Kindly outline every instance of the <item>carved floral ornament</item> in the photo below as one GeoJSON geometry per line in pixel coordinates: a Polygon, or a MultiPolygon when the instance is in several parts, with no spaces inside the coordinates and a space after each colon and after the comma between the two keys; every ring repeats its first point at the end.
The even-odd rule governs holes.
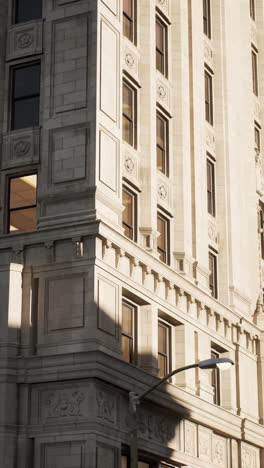
{"type": "Polygon", "coordinates": [[[167,96],[167,92],[166,88],[162,85],[159,85],[157,89],[157,93],[159,98],[163,100],[165,100],[167,96]]]}
{"type": "Polygon", "coordinates": [[[224,441],[222,441],[218,440],[215,445],[214,452],[214,463],[215,463],[221,466],[223,465],[225,457],[225,452],[224,441]]]}
{"type": "Polygon", "coordinates": [[[55,392],[49,393],[45,401],[46,406],[48,411],[48,418],[68,417],[73,416],[82,416],[81,403],[84,401],[85,397],[84,393],[79,391],[67,391],[61,392],[55,392]]]}
{"type": "Polygon", "coordinates": [[[14,143],[14,152],[16,156],[20,157],[24,156],[29,153],[31,146],[30,142],[26,140],[20,140],[14,143]]]}
{"type": "Polygon", "coordinates": [[[125,159],[125,168],[128,172],[132,173],[134,170],[135,164],[132,158],[130,157],[132,156],[126,156],[125,159]]]}
{"type": "Polygon", "coordinates": [[[97,416],[102,419],[109,422],[113,423],[115,422],[116,408],[116,399],[111,395],[101,390],[100,390],[96,392],[97,410],[97,416]]]}
{"type": "Polygon", "coordinates": [[[25,32],[17,36],[17,47],[23,49],[28,47],[32,44],[33,40],[33,36],[32,34],[28,32],[25,32]]]}
{"type": "Polygon", "coordinates": [[[256,456],[256,452],[247,447],[243,447],[242,450],[242,468],[256,468],[257,466],[256,456]]]}
{"type": "Polygon", "coordinates": [[[165,200],[167,197],[167,191],[166,187],[162,184],[160,184],[158,188],[158,194],[161,199],[165,200]]]}
{"type": "Polygon", "coordinates": [[[133,68],[135,61],[135,59],[131,52],[127,52],[125,56],[125,63],[126,63],[128,67],[133,68]]]}

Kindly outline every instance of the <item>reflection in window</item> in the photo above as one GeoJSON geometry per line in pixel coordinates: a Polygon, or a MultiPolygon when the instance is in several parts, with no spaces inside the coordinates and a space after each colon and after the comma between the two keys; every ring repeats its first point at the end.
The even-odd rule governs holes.
{"type": "Polygon", "coordinates": [[[215,298],[219,297],[218,296],[218,292],[217,275],[217,256],[210,251],[209,254],[209,268],[210,272],[209,281],[209,287],[211,291],[212,296],[215,298]]]}
{"type": "Polygon", "coordinates": [[[29,21],[36,19],[40,19],[42,16],[42,0],[16,0],[15,9],[15,23],[19,23],[29,21]]]}
{"type": "Polygon", "coordinates": [[[210,0],[203,0],[203,27],[204,33],[210,40],[211,36],[211,11],[210,0]]]}
{"type": "Polygon", "coordinates": [[[255,0],[250,0],[250,16],[255,22],[255,0]]]}
{"type": "Polygon", "coordinates": [[[257,55],[257,51],[252,49],[251,53],[252,59],[252,78],[253,92],[257,97],[258,95],[258,72],[257,55]]]}
{"type": "Polygon", "coordinates": [[[207,159],[207,199],[208,213],[212,215],[213,216],[215,216],[215,167],[214,162],[209,159],[207,159]]]}
{"type": "Polygon", "coordinates": [[[131,42],[135,43],[135,0],[123,0],[123,32],[124,36],[128,38],[131,42]]]}
{"type": "Polygon", "coordinates": [[[169,361],[170,355],[170,330],[168,325],[161,321],[159,321],[158,324],[158,365],[159,371],[158,375],[161,379],[162,378],[169,373],[170,369],[169,370],[170,365],[169,361]]]}
{"type": "Polygon", "coordinates": [[[39,126],[39,109],[40,87],[40,63],[34,63],[23,67],[13,68],[12,108],[11,129],[14,130],[28,127],[39,126]]]}
{"type": "Polygon", "coordinates": [[[36,173],[31,175],[27,175],[20,177],[11,178],[9,184],[9,221],[8,232],[12,233],[15,232],[19,232],[30,231],[36,229],[36,199],[37,177],[36,173]]]}
{"type": "Polygon", "coordinates": [[[169,264],[169,220],[159,213],[158,212],[157,219],[157,229],[160,235],[159,236],[157,240],[157,248],[159,255],[160,260],[164,262],[165,263],[169,264]]]}
{"type": "MultiPolygon", "coordinates": [[[[219,405],[221,404],[220,379],[220,369],[216,367],[215,369],[212,369],[211,374],[211,384],[213,388],[214,395],[213,400],[214,404],[219,405]]],[[[217,351],[213,350],[211,352],[211,358],[213,359],[217,359],[221,357],[221,356],[217,351]]]]}
{"type": "Polygon", "coordinates": [[[205,117],[206,121],[213,125],[213,96],[212,79],[212,75],[206,71],[205,72],[205,117]]]}
{"type": "Polygon", "coordinates": [[[255,148],[255,150],[259,151],[257,152],[259,153],[261,148],[260,139],[260,128],[256,125],[255,124],[254,131],[255,148]]]}
{"type": "Polygon", "coordinates": [[[166,76],[167,76],[167,28],[163,22],[161,22],[157,17],[156,20],[156,67],[159,72],[166,76]]]}
{"type": "Polygon", "coordinates": [[[136,146],[135,130],[136,126],[136,93],[135,89],[130,86],[126,81],[123,84],[123,140],[127,142],[130,145],[134,147],[136,146]]]}
{"type": "Polygon", "coordinates": [[[124,234],[130,239],[136,241],[136,195],[131,191],[127,188],[123,187],[122,196],[122,203],[125,207],[122,214],[122,225],[124,229],[124,234]]]}
{"type": "Polygon", "coordinates": [[[123,300],[122,303],[122,331],[121,329],[122,339],[121,343],[122,359],[129,363],[134,363],[135,359],[135,323],[136,307],[129,302],[123,300]]]}

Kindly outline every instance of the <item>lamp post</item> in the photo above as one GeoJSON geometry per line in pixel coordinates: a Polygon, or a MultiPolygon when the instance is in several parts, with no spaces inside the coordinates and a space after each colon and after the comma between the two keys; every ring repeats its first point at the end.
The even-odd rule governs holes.
{"type": "Polygon", "coordinates": [[[192,368],[209,369],[219,368],[221,370],[225,370],[231,367],[234,363],[231,359],[225,358],[217,358],[215,359],[209,359],[198,362],[200,363],[193,364],[179,368],[174,370],[168,374],[163,378],[144,392],[139,395],[134,392],[129,392],[129,408],[130,410],[132,427],[130,433],[131,437],[130,446],[130,468],[138,468],[138,457],[137,434],[137,421],[136,417],[137,407],[145,397],[151,393],[155,389],[161,385],[171,377],[176,374],[192,368]]]}

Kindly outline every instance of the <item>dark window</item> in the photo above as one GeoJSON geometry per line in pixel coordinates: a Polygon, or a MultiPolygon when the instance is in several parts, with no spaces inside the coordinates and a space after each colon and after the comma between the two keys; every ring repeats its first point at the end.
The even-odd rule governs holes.
{"type": "Polygon", "coordinates": [[[29,231],[36,229],[36,200],[37,178],[37,174],[32,174],[11,178],[9,181],[9,201],[8,224],[8,232],[11,233],[29,231]]]}
{"type": "Polygon", "coordinates": [[[250,0],[250,16],[255,22],[255,0],[250,0]]]}
{"type": "Polygon", "coordinates": [[[165,24],[158,18],[156,18],[156,67],[163,75],[167,76],[167,28],[165,24]]]}
{"type": "Polygon", "coordinates": [[[132,304],[124,300],[122,302],[122,340],[121,344],[122,358],[125,362],[134,363],[135,361],[135,332],[136,322],[135,324],[136,316],[136,307],[132,304]]]}
{"type": "Polygon", "coordinates": [[[210,0],[203,0],[203,26],[204,34],[209,38],[211,38],[211,11],[210,0]]]}
{"type": "Polygon", "coordinates": [[[169,135],[168,129],[169,125],[168,124],[168,120],[163,117],[157,112],[156,123],[156,133],[157,155],[157,169],[166,175],[168,175],[168,161],[169,157],[168,152],[168,133],[169,135]]]}
{"type": "Polygon", "coordinates": [[[13,69],[12,76],[12,80],[13,84],[12,89],[12,105],[11,128],[13,130],[29,127],[39,126],[39,110],[40,88],[40,64],[38,63],[28,65],[13,69]]]}
{"type": "Polygon", "coordinates": [[[257,54],[255,50],[253,50],[251,51],[252,59],[252,78],[253,92],[257,97],[258,95],[258,73],[257,58],[257,54]]]}
{"type": "Polygon", "coordinates": [[[159,372],[158,374],[160,378],[162,378],[170,372],[170,327],[163,322],[164,321],[159,321],[158,324],[158,364],[159,372]]]}
{"type": "Polygon", "coordinates": [[[261,256],[264,261],[264,211],[262,206],[260,206],[259,213],[259,231],[260,235],[261,251],[261,256]]]}
{"type": "Polygon", "coordinates": [[[136,134],[135,136],[136,130],[136,93],[135,89],[131,87],[128,83],[124,81],[123,86],[123,139],[129,144],[134,147],[136,146],[136,134]]]}
{"type": "Polygon", "coordinates": [[[215,216],[215,166],[213,162],[211,160],[207,159],[207,197],[208,213],[209,213],[213,216],[215,216]]]}
{"type": "Polygon", "coordinates": [[[210,272],[209,281],[209,287],[211,291],[212,296],[215,298],[217,298],[218,294],[217,279],[217,256],[211,252],[209,252],[209,268],[210,272]]]}
{"type": "Polygon", "coordinates": [[[123,187],[122,196],[122,202],[125,208],[124,208],[122,216],[122,225],[124,229],[124,234],[130,239],[136,241],[136,195],[126,187],[123,187]]]}
{"type": "Polygon", "coordinates": [[[15,23],[19,23],[33,20],[42,18],[42,0],[16,0],[15,5],[15,23]]]}
{"type": "Polygon", "coordinates": [[[136,8],[135,1],[137,0],[123,0],[123,32],[124,36],[128,38],[131,42],[135,43],[136,37],[135,31],[136,27],[135,16],[136,18],[136,8]]]}
{"type": "Polygon", "coordinates": [[[165,263],[169,265],[169,220],[162,215],[163,214],[158,213],[157,218],[157,229],[160,234],[157,240],[157,248],[159,255],[160,260],[165,263]]]}
{"type": "Polygon", "coordinates": [[[212,80],[212,76],[209,72],[205,71],[205,115],[206,121],[208,121],[212,126],[213,124],[213,99],[212,80]]]}
{"type": "Polygon", "coordinates": [[[255,149],[258,150],[259,153],[261,148],[260,137],[260,129],[259,127],[255,125],[254,130],[255,149]]]}
{"type": "MultiPolygon", "coordinates": [[[[221,404],[221,397],[220,378],[220,369],[216,367],[216,368],[211,370],[211,386],[212,384],[214,394],[213,395],[213,400],[214,404],[219,405],[221,404]]],[[[214,350],[212,349],[211,353],[211,357],[212,359],[216,359],[220,358],[220,354],[214,350]]]]}

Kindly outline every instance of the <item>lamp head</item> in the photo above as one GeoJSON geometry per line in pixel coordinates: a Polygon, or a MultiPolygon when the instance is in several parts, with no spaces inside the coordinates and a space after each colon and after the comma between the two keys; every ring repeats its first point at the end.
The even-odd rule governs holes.
{"type": "Polygon", "coordinates": [[[218,368],[221,370],[225,370],[230,368],[234,363],[231,359],[225,358],[213,358],[215,359],[210,359],[201,361],[199,362],[198,367],[202,369],[211,369],[218,368]]]}

